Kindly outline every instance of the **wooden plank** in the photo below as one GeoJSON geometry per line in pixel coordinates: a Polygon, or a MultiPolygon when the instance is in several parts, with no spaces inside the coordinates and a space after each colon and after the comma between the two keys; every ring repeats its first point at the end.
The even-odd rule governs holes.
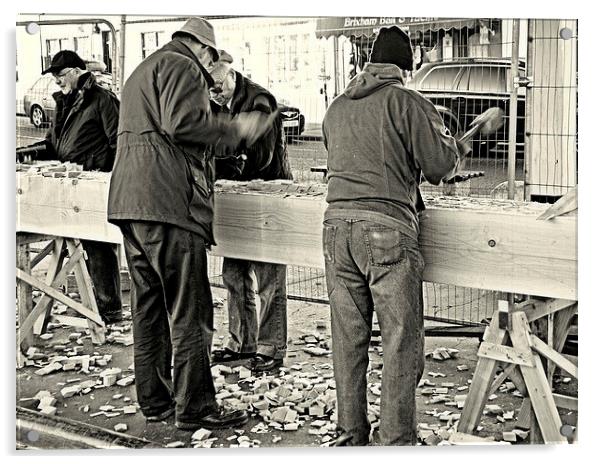
{"type": "Polygon", "coordinates": [[[507,346],[483,341],[480,346],[478,352],[478,356],[505,362],[533,367],[534,365],[533,357],[530,350],[520,350],[507,346]]]}
{"type": "MultiPolygon", "coordinates": [[[[546,347],[552,349],[554,339],[555,325],[555,313],[547,315],[547,336],[546,338],[547,342],[546,347]]],[[[548,358],[546,368],[546,373],[548,381],[550,388],[553,388],[553,378],[554,364],[552,360],[548,358]]],[[[533,338],[533,334],[531,334],[531,338],[533,338]]]]}
{"type": "Polygon", "coordinates": [[[216,255],[255,260],[320,268],[324,268],[324,259],[322,253],[322,229],[323,213],[326,206],[324,198],[298,197],[284,197],[253,194],[224,193],[215,197],[215,215],[214,228],[218,245],[211,251],[216,255]]]}
{"type": "MultiPolygon", "coordinates": [[[[480,420],[484,407],[489,395],[489,391],[498,361],[489,358],[479,357],[477,363],[470,388],[460,418],[457,429],[460,432],[469,434],[475,430],[480,420]]],[[[484,340],[489,343],[496,344],[503,344],[507,338],[507,331],[499,329],[498,322],[498,315],[496,311],[491,322],[485,333],[484,340]]]]}
{"type": "MultiPolygon", "coordinates": [[[[467,287],[577,300],[576,215],[566,215],[550,221],[537,221],[537,217],[547,206],[503,200],[464,198],[426,198],[427,208],[421,219],[421,247],[426,264],[424,280],[467,287]]],[[[325,188],[288,184],[254,183],[269,185],[267,191],[251,191],[251,182],[236,190],[229,185],[216,187],[214,229],[218,246],[212,251],[216,255],[319,268],[324,266],[322,251],[322,224],[325,207],[325,188]]],[[[95,173],[93,178],[76,180],[47,178],[17,173],[20,194],[17,195],[17,230],[120,243],[120,230],[106,222],[106,208],[109,174],[95,173]]]]}
{"type": "MultiPolygon", "coordinates": [[[[97,317],[94,319],[89,318],[88,324],[90,329],[92,342],[96,344],[103,344],[105,341],[104,322],[97,323],[96,321],[100,318],[92,282],[84,259],[77,259],[74,272],[77,283],[80,296],[83,304],[90,308],[92,313],[97,317]]],[[[75,256],[78,252],[84,250],[80,241],[75,239],[67,239],[66,244],[70,256],[75,256]]]]}
{"type": "MultiPolygon", "coordinates": [[[[26,282],[19,280],[17,282],[17,306],[19,325],[19,329],[17,332],[16,340],[17,366],[22,368],[24,361],[20,346],[24,344],[26,348],[32,345],[33,341],[33,336],[27,331],[20,331],[23,324],[27,319],[32,311],[33,302],[31,286],[26,282]]],[[[30,273],[30,261],[28,244],[22,244],[16,246],[16,265],[19,272],[30,273]]]]}
{"type": "Polygon", "coordinates": [[[505,366],[503,365],[503,369],[494,379],[491,385],[489,392],[490,395],[495,393],[498,389],[504,382],[508,376],[509,371],[514,370],[516,366],[513,364],[506,364],[505,366]]]}
{"type": "Polygon", "coordinates": [[[531,429],[531,400],[526,396],[523,400],[516,419],[515,427],[522,430],[527,430],[531,429]]]}
{"type": "Polygon", "coordinates": [[[25,273],[21,269],[17,268],[16,271],[17,278],[36,288],[62,303],[68,306],[89,319],[99,324],[103,324],[102,320],[98,314],[94,312],[55,289],[45,284],[41,281],[25,273]]]}
{"type": "MultiPolygon", "coordinates": [[[[535,415],[545,443],[567,443],[567,439],[560,434],[561,421],[552,394],[541,360],[538,355],[533,356],[535,367],[521,365],[519,366],[524,378],[535,415]]],[[[512,330],[510,333],[510,337],[514,346],[520,350],[525,350],[530,348],[528,331],[529,331],[527,319],[523,312],[520,312],[512,314],[512,330]]]]}
{"type": "MultiPolygon", "coordinates": [[[[30,331],[37,320],[46,310],[48,303],[52,303],[52,295],[45,294],[38,302],[33,310],[20,327],[19,330],[26,334],[30,331]]],[[[62,268],[55,278],[52,286],[48,286],[55,289],[62,284],[75,265],[76,261],[72,260],[67,263],[62,268]]],[[[81,252],[78,257],[81,258],[81,252]]],[[[62,295],[65,294],[58,292],[62,295]]]]}
{"type": "MultiPolygon", "coordinates": [[[[61,285],[62,281],[55,280],[62,264],[63,258],[62,254],[64,242],[64,238],[56,238],[51,244],[54,251],[49,263],[45,279],[45,283],[55,288],[61,285]]],[[[53,301],[46,294],[41,299],[46,301],[44,303],[40,302],[44,307],[43,311],[34,324],[33,331],[34,335],[39,335],[45,331],[50,311],[51,310],[53,301]]],[[[66,278],[66,274],[63,280],[66,278]]]]}
{"type": "Polygon", "coordinates": [[[43,250],[42,250],[35,255],[36,256],[31,259],[31,266],[30,266],[32,269],[38,265],[41,261],[53,251],[54,247],[54,242],[52,241],[46,245],[43,250]]]}
{"type": "Polygon", "coordinates": [[[553,298],[545,301],[528,300],[532,302],[524,308],[525,313],[529,322],[531,322],[572,306],[576,304],[575,300],[557,299],[553,298]]]}
{"type": "Polygon", "coordinates": [[[62,315],[56,315],[52,317],[53,321],[56,321],[57,323],[67,325],[73,327],[88,328],[88,319],[79,317],[68,316],[62,315]]]}
{"type": "Polygon", "coordinates": [[[537,222],[533,217],[517,216],[512,219],[507,215],[482,212],[463,211],[462,218],[452,219],[458,210],[427,212],[428,218],[421,223],[421,246],[426,264],[424,280],[485,289],[495,289],[500,291],[577,300],[576,261],[569,257],[576,249],[574,225],[556,223],[560,227],[553,231],[536,230],[532,223],[537,222]],[[563,246],[556,257],[550,256],[557,251],[544,251],[540,246],[555,248],[554,240],[549,241],[550,233],[562,236],[568,247],[563,246]],[[536,243],[540,237],[542,242],[536,243]]]}
{"type": "Polygon", "coordinates": [[[520,392],[524,395],[526,394],[526,387],[523,380],[519,370],[516,368],[516,364],[507,364],[503,369],[503,370],[494,380],[490,389],[490,394],[494,394],[502,384],[508,378],[513,382],[516,388],[520,392]]]}
{"type": "Polygon", "coordinates": [[[525,155],[529,167],[526,171],[527,195],[564,195],[570,187],[575,186],[577,181],[577,20],[533,19],[530,23],[530,34],[535,38],[530,45],[532,52],[529,59],[532,70],[533,85],[527,88],[527,99],[532,109],[527,115],[525,121],[526,131],[530,134],[528,144],[530,148],[525,155]],[[559,32],[563,27],[573,31],[572,37],[568,39],[561,38],[559,32]],[[553,73],[549,63],[553,63],[553,73]]]}
{"type": "MultiPolygon", "coordinates": [[[[37,233],[33,233],[21,232],[20,229],[19,223],[17,223],[17,227],[16,242],[17,246],[27,244],[43,242],[51,241],[56,237],[49,235],[45,235],[37,233]]],[[[17,197],[17,207],[19,203],[19,197],[17,197]]]]}
{"type": "Polygon", "coordinates": [[[508,374],[508,378],[512,381],[517,389],[523,396],[527,395],[527,388],[522,375],[520,369],[515,368],[514,370],[510,370],[508,374]]]}
{"type": "Polygon", "coordinates": [[[554,350],[561,352],[564,347],[571,323],[578,310],[578,306],[576,302],[573,306],[563,309],[555,314],[555,330],[553,344],[554,350]]]}
{"type": "Polygon", "coordinates": [[[533,348],[556,365],[567,372],[567,373],[577,379],[577,367],[575,365],[565,358],[561,354],[554,350],[548,345],[536,336],[530,335],[530,342],[533,348]]]}
{"type": "Polygon", "coordinates": [[[559,408],[567,409],[573,411],[578,411],[578,398],[554,393],[553,396],[556,406],[559,408]]]}
{"type": "Polygon", "coordinates": [[[538,220],[549,220],[554,218],[560,215],[568,213],[573,211],[578,208],[578,197],[577,186],[575,186],[565,194],[551,206],[542,214],[538,216],[538,220]]]}
{"type": "Polygon", "coordinates": [[[121,233],[117,227],[106,222],[107,212],[108,190],[110,175],[106,173],[85,173],[89,178],[80,178],[76,179],[44,177],[38,174],[17,173],[17,206],[16,215],[18,232],[44,233],[49,235],[80,238],[118,243],[122,241],[121,233]]]}

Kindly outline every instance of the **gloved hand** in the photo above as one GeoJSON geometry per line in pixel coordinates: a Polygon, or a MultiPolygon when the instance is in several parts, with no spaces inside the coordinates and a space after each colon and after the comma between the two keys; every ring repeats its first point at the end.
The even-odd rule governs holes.
{"type": "Polygon", "coordinates": [[[217,178],[233,180],[239,180],[245,166],[247,159],[247,155],[242,154],[240,155],[233,155],[222,157],[216,157],[215,162],[217,178]]]}
{"type": "Polygon", "coordinates": [[[33,159],[35,159],[35,155],[39,148],[40,147],[34,146],[28,146],[24,147],[18,147],[16,150],[16,161],[22,163],[32,163],[33,159]]]}

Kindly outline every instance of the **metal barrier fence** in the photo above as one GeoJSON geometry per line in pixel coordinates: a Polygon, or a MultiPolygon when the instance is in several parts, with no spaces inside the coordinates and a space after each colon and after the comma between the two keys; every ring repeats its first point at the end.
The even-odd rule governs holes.
{"type": "MultiPolygon", "coordinates": [[[[420,187],[425,195],[453,195],[508,198],[509,177],[517,200],[553,201],[576,184],[577,148],[576,116],[577,100],[576,65],[577,21],[537,20],[407,18],[222,18],[213,20],[220,47],[229,51],[239,72],[271,90],[288,114],[285,124],[290,162],[296,182],[325,182],[324,168],[328,157],[321,138],[321,120],[331,101],[343,92],[350,79],[360,71],[368,59],[378,27],[395,23],[408,31],[414,50],[414,66],[407,83],[435,103],[451,132],[459,135],[468,129],[474,117],[493,106],[501,107],[506,113],[504,126],[494,134],[475,138],[472,144],[473,152],[466,160],[464,169],[475,174],[469,180],[451,185],[433,186],[424,184],[420,187]]],[[[479,324],[493,313],[495,302],[500,297],[496,293],[429,283],[424,286],[425,318],[463,324],[479,324]]],[[[119,43],[125,44],[124,69],[118,69],[116,75],[126,75],[146,56],[167,42],[183,22],[170,18],[158,18],[129,22],[123,17],[118,17],[121,24],[119,43]]],[[[17,95],[17,146],[26,145],[43,137],[47,125],[51,123],[52,109],[36,114],[34,100],[52,105],[53,79],[45,78],[17,95]]],[[[288,267],[289,298],[328,303],[323,273],[315,269],[288,267]]],[[[211,284],[221,285],[221,258],[210,257],[211,284]]],[[[45,32],[46,41],[52,40],[53,48],[73,48],[77,41],[71,38],[54,42],[60,34],[45,32]]],[[[17,56],[18,67],[29,60],[48,59],[45,48],[40,57],[17,56]]],[[[42,26],[43,31],[59,26],[42,26]]]]}

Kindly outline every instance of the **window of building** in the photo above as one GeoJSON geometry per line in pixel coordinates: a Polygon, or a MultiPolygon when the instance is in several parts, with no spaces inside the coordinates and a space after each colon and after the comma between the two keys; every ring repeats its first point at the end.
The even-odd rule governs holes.
{"type": "Polygon", "coordinates": [[[289,60],[290,58],[289,67],[289,71],[299,71],[299,61],[297,35],[290,35],[289,38],[289,60]]]}
{"type": "Polygon", "coordinates": [[[72,43],[71,39],[65,38],[61,38],[57,39],[46,39],[46,55],[44,58],[44,68],[50,67],[52,58],[59,51],[68,49],[72,49],[72,43]]]}
{"type": "Polygon", "coordinates": [[[163,41],[164,31],[158,31],[156,32],[144,32],[141,34],[142,56],[143,59],[147,57],[163,45],[163,41]]]}
{"type": "Polygon", "coordinates": [[[92,58],[91,53],[90,41],[90,37],[84,36],[79,37],[74,37],[73,42],[74,40],[74,51],[84,60],[92,58]]]}
{"type": "Polygon", "coordinates": [[[285,37],[282,35],[278,35],[273,37],[273,55],[275,62],[275,81],[280,83],[281,82],[285,82],[286,78],[286,50],[285,37]]]}

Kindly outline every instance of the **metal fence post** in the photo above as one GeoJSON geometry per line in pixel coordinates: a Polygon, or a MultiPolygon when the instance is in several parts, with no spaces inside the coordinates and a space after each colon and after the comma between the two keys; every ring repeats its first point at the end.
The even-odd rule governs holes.
{"type": "Polygon", "coordinates": [[[121,91],[123,88],[125,77],[125,57],[126,35],[126,15],[121,15],[120,38],[119,63],[119,86],[118,90],[121,91]]]}
{"type": "Polygon", "coordinates": [[[513,200],[515,198],[516,156],[517,130],[518,99],[519,59],[520,19],[513,19],[513,26],[512,42],[511,75],[511,80],[512,84],[511,88],[509,114],[509,135],[508,158],[508,198],[513,200]]]}

